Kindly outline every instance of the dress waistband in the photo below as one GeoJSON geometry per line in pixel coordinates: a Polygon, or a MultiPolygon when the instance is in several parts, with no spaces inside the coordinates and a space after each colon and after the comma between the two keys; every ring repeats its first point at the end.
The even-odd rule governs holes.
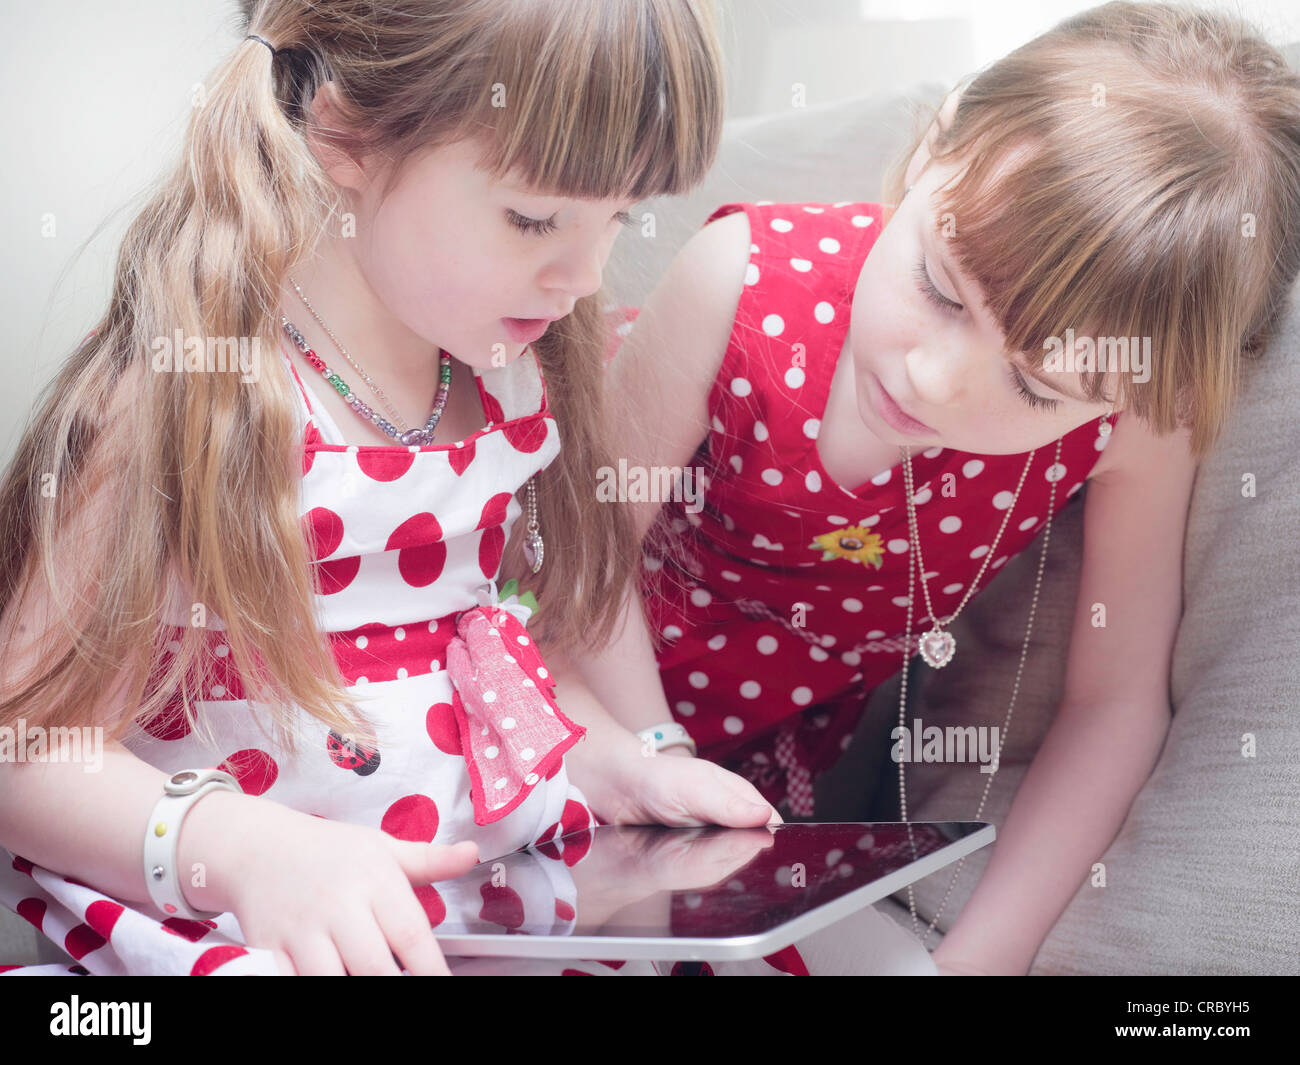
{"type": "MultiPolygon", "coordinates": [[[[455,638],[461,616],[473,606],[431,620],[392,626],[371,622],[350,630],[327,633],[332,651],[347,685],[397,680],[437,672],[447,667],[447,645],[455,638]]],[[[246,697],[242,680],[233,660],[224,630],[206,629],[205,636],[210,650],[198,698],[210,700],[242,699],[246,697]]],[[[154,678],[160,676],[179,647],[179,640],[185,629],[181,626],[164,626],[161,659],[154,671],[154,678]]],[[[513,613],[523,623],[529,615],[519,615],[529,608],[510,603],[499,603],[500,608],[513,613]]],[[[522,633],[516,638],[531,643],[531,639],[522,633]]]]}

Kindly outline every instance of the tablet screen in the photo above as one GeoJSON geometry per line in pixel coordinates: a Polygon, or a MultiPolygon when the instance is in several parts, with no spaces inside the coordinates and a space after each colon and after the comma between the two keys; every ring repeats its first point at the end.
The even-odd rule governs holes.
{"type": "MultiPolygon", "coordinates": [[[[566,937],[626,942],[640,940],[758,940],[793,921],[810,928],[809,914],[821,914],[816,927],[872,903],[993,838],[986,822],[791,824],[753,829],[604,826],[557,841],[563,846],[521,852],[483,863],[461,878],[437,885],[449,902],[445,919],[435,929],[447,954],[505,953],[477,937],[566,937]],[[548,892],[554,895],[554,919],[535,919],[546,912],[548,892]]],[[[514,940],[511,954],[555,953],[514,940]]]]}

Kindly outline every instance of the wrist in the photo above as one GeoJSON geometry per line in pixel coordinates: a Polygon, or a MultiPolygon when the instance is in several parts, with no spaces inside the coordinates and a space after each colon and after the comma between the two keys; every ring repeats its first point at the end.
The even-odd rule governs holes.
{"type": "Polygon", "coordinates": [[[991,976],[1017,976],[1026,974],[1028,966],[968,953],[961,953],[955,947],[949,946],[947,938],[932,952],[931,957],[935,964],[958,975],[991,976]]]}
{"type": "MultiPolygon", "coordinates": [[[[177,878],[184,901],[195,910],[229,912],[232,908],[232,887],[238,876],[236,866],[243,850],[242,842],[248,838],[244,826],[249,824],[249,803],[257,803],[256,797],[221,789],[204,794],[189,810],[181,826],[177,847],[177,878]]],[[[253,808],[265,807],[264,803],[253,808]]]]}

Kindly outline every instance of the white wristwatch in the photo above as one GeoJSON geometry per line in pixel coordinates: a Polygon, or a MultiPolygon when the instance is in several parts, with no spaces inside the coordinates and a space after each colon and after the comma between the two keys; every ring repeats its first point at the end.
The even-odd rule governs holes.
{"type": "Polygon", "coordinates": [[[242,793],[237,781],[229,774],[212,768],[179,771],[166,781],[163,795],[152,810],[146,829],[143,853],[145,879],[151,899],[158,909],[169,916],[180,916],[193,920],[209,920],[220,915],[220,911],[210,913],[192,909],[184,899],[178,877],[177,850],[182,823],[190,808],[201,798],[213,790],[224,789],[242,793]]]}
{"type": "Polygon", "coordinates": [[[656,752],[675,746],[687,747],[693,756],[697,753],[695,741],[681,724],[674,720],[638,731],[637,735],[643,744],[652,741],[656,752]]]}

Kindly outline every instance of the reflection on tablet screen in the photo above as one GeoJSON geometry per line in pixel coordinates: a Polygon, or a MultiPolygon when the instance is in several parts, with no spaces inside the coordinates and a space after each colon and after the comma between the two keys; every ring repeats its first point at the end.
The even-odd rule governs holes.
{"type": "Polygon", "coordinates": [[[757,935],[868,886],[988,825],[982,822],[911,823],[794,824],[751,829],[605,826],[564,839],[564,849],[525,850],[480,865],[463,877],[437,885],[448,901],[447,916],[437,927],[437,935],[553,935],[619,937],[741,937],[757,935]],[[537,894],[541,890],[554,888],[556,921],[523,922],[523,893],[537,894]]]}

